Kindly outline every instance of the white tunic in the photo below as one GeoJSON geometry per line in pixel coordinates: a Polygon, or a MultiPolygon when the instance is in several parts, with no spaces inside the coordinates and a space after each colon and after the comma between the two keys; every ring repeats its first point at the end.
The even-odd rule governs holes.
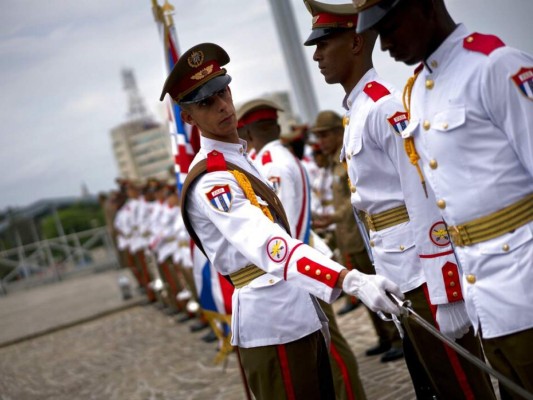
{"type": "MultiPolygon", "coordinates": [[[[221,274],[226,275],[236,272],[252,263],[267,272],[244,287],[234,291],[232,309],[232,344],[244,347],[252,347],[287,343],[303,337],[322,328],[322,323],[315,309],[310,293],[330,303],[338,297],[340,289],[333,287],[338,273],[344,268],[308,246],[293,238],[278,225],[270,221],[259,208],[250,203],[232,174],[224,170],[203,174],[189,189],[187,208],[192,225],[213,265],[221,274]]],[[[192,165],[205,158],[214,150],[223,154],[226,161],[233,163],[260,178],[258,171],[250,164],[245,154],[244,140],[239,144],[229,144],[201,137],[201,148],[192,165]]]]}
{"type": "MultiPolygon", "coordinates": [[[[456,29],[427,60],[413,88],[411,106],[411,122],[402,135],[414,137],[426,178],[440,201],[442,217],[450,225],[458,225],[492,213],[513,203],[533,192],[533,96],[531,90],[533,86],[533,57],[518,50],[507,47],[500,47],[489,54],[465,49],[463,42],[470,34],[462,24],[456,29]],[[433,85],[426,85],[426,81],[431,81],[433,85]],[[524,85],[517,84],[524,79],[524,85]]],[[[533,327],[533,222],[499,237],[466,247],[455,247],[464,274],[475,278],[475,282],[463,284],[468,313],[475,328],[481,325],[484,338],[498,337],[533,327]]]]}
{"type": "Polygon", "coordinates": [[[292,236],[306,243],[309,243],[310,225],[310,193],[309,184],[306,171],[299,161],[278,139],[265,145],[257,154],[253,163],[262,176],[270,182],[281,201],[284,207],[291,229],[292,236]]]}
{"type": "MultiPolygon", "coordinates": [[[[351,197],[352,204],[358,209],[371,215],[404,205],[404,198],[397,166],[404,157],[397,143],[398,141],[390,127],[386,126],[388,118],[398,111],[398,103],[394,96],[387,95],[376,102],[362,91],[368,83],[377,79],[377,74],[371,68],[353,89],[344,101],[349,122],[345,129],[341,160],[345,158],[348,165],[348,173],[351,183],[356,188],[351,197]]],[[[377,232],[369,231],[373,246],[372,250],[376,272],[398,284],[403,292],[415,289],[426,281],[415,247],[415,241],[412,228],[412,222],[406,222],[377,232]]]]}

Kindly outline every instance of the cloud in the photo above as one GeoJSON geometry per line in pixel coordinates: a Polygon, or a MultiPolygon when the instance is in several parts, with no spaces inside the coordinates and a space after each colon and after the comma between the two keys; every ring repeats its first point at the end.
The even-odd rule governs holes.
{"type": "MultiPolygon", "coordinates": [[[[166,74],[161,40],[153,18],[150,0],[87,0],[83,1],[55,0],[51,2],[4,0],[0,20],[0,147],[0,207],[26,204],[43,197],[78,194],[82,180],[94,191],[111,189],[117,172],[111,149],[110,130],[125,120],[128,104],[120,76],[121,68],[134,68],[139,89],[152,115],[159,117],[159,96],[166,74]]],[[[169,0],[176,7],[175,18],[182,51],[200,42],[209,41],[222,45],[229,52],[231,59],[228,69],[233,77],[232,89],[236,103],[273,91],[290,90],[290,83],[283,56],[268,2],[243,0],[169,0]]],[[[529,18],[533,13],[533,3],[529,0],[508,0],[504,2],[491,0],[446,0],[450,11],[457,21],[464,21],[470,29],[498,34],[509,44],[533,53],[529,18]]],[[[305,48],[304,53],[320,108],[332,109],[342,113],[341,102],[344,94],[340,85],[326,85],[312,58],[313,48],[305,48]]],[[[399,65],[379,50],[379,45],[374,52],[375,67],[382,75],[400,88],[411,73],[411,68],[399,65]]],[[[312,19],[301,0],[290,0],[301,41],[309,34],[312,19]]],[[[344,3],[348,0],[323,0],[334,3],[344,3]]]]}

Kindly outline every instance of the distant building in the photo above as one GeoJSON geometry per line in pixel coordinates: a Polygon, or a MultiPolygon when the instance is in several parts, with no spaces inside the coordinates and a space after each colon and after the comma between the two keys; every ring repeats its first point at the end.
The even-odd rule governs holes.
{"type": "Polygon", "coordinates": [[[148,115],[137,85],[133,70],[126,68],[121,71],[123,82],[128,101],[128,120],[111,130],[113,151],[121,178],[137,180],[143,180],[151,177],[161,179],[168,179],[170,171],[173,165],[173,158],[169,133],[166,125],[162,125],[155,122],[148,115]]]}
{"type": "Polygon", "coordinates": [[[173,164],[173,159],[169,134],[167,127],[154,122],[148,119],[140,119],[126,122],[112,129],[111,131],[113,151],[121,178],[132,179],[145,179],[151,177],[162,179],[167,179],[169,176],[169,171],[173,164]]]}

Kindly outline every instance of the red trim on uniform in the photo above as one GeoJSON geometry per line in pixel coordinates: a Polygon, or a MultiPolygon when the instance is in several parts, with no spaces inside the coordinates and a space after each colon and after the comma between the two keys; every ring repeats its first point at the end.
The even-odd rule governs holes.
{"type": "Polygon", "coordinates": [[[330,27],[335,24],[336,27],[343,28],[348,28],[355,27],[357,23],[357,14],[347,15],[332,14],[326,12],[322,13],[319,13],[314,16],[312,28],[319,28],[323,26],[330,27]]]}
{"type": "MultiPolygon", "coordinates": [[[[467,377],[460,363],[456,352],[447,345],[442,343],[445,349],[455,375],[463,392],[465,395],[466,399],[470,400],[470,399],[474,400],[475,398],[470,385],[467,377]]],[[[436,319],[437,306],[433,305],[430,300],[427,284],[422,285],[427,302],[432,314],[433,318],[433,322],[436,328],[440,330],[438,323],[436,319]]]]}
{"type": "Polygon", "coordinates": [[[302,245],[303,245],[303,243],[299,243],[290,251],[292,252],[290,252],[284,267],[284,280],[287,280],[287,271],[289,262],[295,250],[302,245]]]}
{"type": "Polygon", "coordinates": [[[270,151],[268,151],[268,150],[264,152],[261,159],[262,165],[265,165],[272,162],[272,159],[270,151]]]}
{"type": "Polygon", "coordinates": [[[323,283],[331,288],[335,287],[339,274],[340,273],[306,257],[301,257],[297,262],[297,270],[302,274],[323,283]],[[327,277],[329,274],[329,280],[327,277]]]}
{"type": "Polygon", "coordinates": [[[449,255],[454,253],[453,249],[448,251],[439,253],[419,255],[419,258],[426,259],[437,258],[443,256],[449,255]]]}
{"type": "Polygon", "coordinates": [[[366,84],[364,89],[362,90],[375,102],[376,102],[383,97],[390,94],[390,92],[386,87],[375,81],[373,81],[366,84]]]}
{"type": "Polygon", "coordinates": [[[261,108],[259,109],[253,110],[249,112],[239,119],[238,124],[238,128],[240,128],[258,121],[267,120],[272,120],[277,121],[277,110],[272,108],[261,108]]]}
{"type": "Polygon", "coordinates": [[[460,277],[457,265],[449,261],[444,264],[442,268],[442,274],[445,286],[447,297],[449,302],[454,302],[458,301],[463,300],[462,292],[460,282],[460,277]]]}
{"type": "Polygon", "coordinates": [[[414,73],[415,74],[419,73],[424,68],[424,64],[422,63],[421,63],[415,68],[414,73]]]}
{"type": "Polygon", "coordinates": [[[346,396],[348,400],[355,400],[347,367],[337,350],[333,343],[331,341],[330,346],[330,351],[333,358],[337,364],[341,372],[342,377],[344,382],[344,385],[346,389],[346,396]]]}
{"type": "Polygon", "coordinates": [[[495,50],[501,47],[505,47],[505,43],[498,37],[494,35],[490,35],[482,34],[475,32],[466,37],[463,41],[463,47],[468,50],[482,53],[488,56],[495,50]]]}
{"type": "Polygon", "coordinates": [[[287,395],[287,400],[295,400],[296,398],[292,381],[286,349],[284,344],[276,346],[278,354],[279,362],[285,389],[286,397],[287,395]]]}
{"type": "Polygon", "coordinates": [[[349,253],[345,253],[343,257],[346,269],[347,269],[350,271],[354,269],[354,266],[351,261],[351,256],[350,258],[349,253]]]}
{"type": "Polygon", "coordinates": [[[216,150],[214,150],[207,154],[207,172],[223,171],[227,171],[227,167],[225,159],[223,154],[216,150]]]}

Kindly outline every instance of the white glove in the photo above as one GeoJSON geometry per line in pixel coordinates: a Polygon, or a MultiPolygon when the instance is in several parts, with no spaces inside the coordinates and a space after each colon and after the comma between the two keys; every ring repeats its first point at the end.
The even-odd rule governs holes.
{"type": "Polygon", "coordinates": [[[343,282],[342,287],[347,294],[358,297],[370,309],[375,312],[380,311],[391,314],[400,315],[400,308],[390,300],[386,293],[388,292],[393,294],[403,300],[404,295],[396,284],[384,277],[379,275],[370,275],[364,274],[356,270],[351,270],[346,275],[343,282]]]}
{"type": "Polygon", "coordinates": [[[446,336],[452,339],[458,339],[464,336],[469,330],[471,326],[471,323],[466,312],[466,308],[463,300],[446,304],[439,304],[437,307],[436,320],[439,326],[439,330],[446,336]]]}

